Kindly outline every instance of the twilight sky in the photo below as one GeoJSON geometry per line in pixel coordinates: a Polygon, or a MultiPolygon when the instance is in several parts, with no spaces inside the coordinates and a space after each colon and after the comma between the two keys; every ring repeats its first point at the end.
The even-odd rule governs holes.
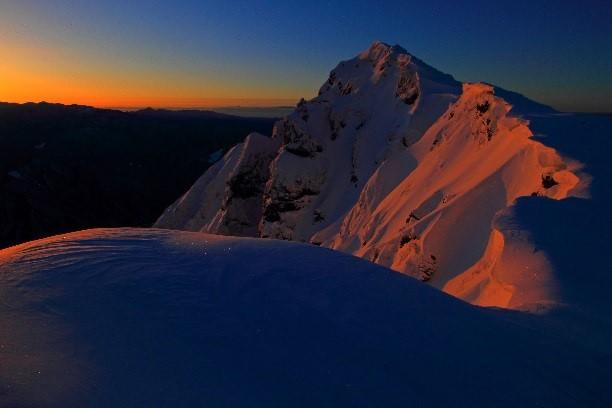
{"type": "Polygon", "coordinates": [[[351,58],[377,40],[400,45],[429,64],[464,81],[486,81],[521,93],[562,110],[612,112],[612,0],[507,1],[476,0],[470,1],[303,1],[183,0],[179,1],[109,0],[0,0],[0,100],[13,102],[42,101],[121,107],[197,107],[239,105],[262,106],[292,104],[301,97],[313,97],[333,67],[341,60],[351,58]]]}

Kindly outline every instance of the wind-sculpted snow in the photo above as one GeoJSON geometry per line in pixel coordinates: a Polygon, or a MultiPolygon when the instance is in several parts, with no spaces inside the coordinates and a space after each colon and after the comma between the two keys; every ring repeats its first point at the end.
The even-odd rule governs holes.
{"type": "MultiPolygon", "coordinates": [[[[518,308],[530,303],[555,301],[557,295],[543,288],[552,285],[550,268],[543,254],[534,254],[529,241],[523,240],[524,249],[503,255],[508,262],[504,273],[492,271],[493,258],[498,259],[505,250],[502,234],[494,228],[493,220],[519,197],[535,195],[557,199],[565,198],[580,182],[575,173],[580,164],[564,161],[554,150],[530,139],[532,133],[524,120],[507,114],[511,107],[495,95],[492,86],[477,84],[464,85],[463,94],[431,128],[409,149],[418,164],[392,191],[380,198],[366,190],[340,225],[336,234],[323,241],[323,245],[349,252],[424,280],[454,295],[477,304],[518,308]],[[524,279],[523,272],[530,268],[539,272],[538,280],[524,279]],[[541,290],[528,301],[523,301],[524,292],[533,291],[536,286],[541,290]]],[[[373,183],[386,176],[379,174],[373,183]]]]}
{"type": "MultiPolygon", "coordinates": [[[[528,228],[518,230],[506,222],[518,198],[544,197],[555,200],[587,196],[590,177],[581,170],[583,164],[571,158],[571,149],[560,154],[543,140],[536,139],[528,121],[548,117],[552,123],[559,116],[551,109],[515,93],[481,83],[461,84],[399,48],[378,42],[352,60],[341,62],[330,74],[316,98],[300,102],[293,113],[276,124],[270,141],[267,159],[252,176],[258,194],[239,208],[241,222],[217,228],[218,208],[228,201],[228,178],[212,169],[203,176],[207,184],[199,182],[160,218],[156,226],[235,235],[246,235],[308,242],[350,253],[409,275],[474,304],[517,309],[540,310],[564,303],[563,293],[557,290],[559,279],[545,251],[536,251],[528,228]]],[[[220,166],[233,166],[237,155],[229,152],[220,166]]],[[[250,168],[244,154],[238,166],[250,168]]]]}
{"type": "Polygon", "coordinates": [[[562,316],[534,316],[511,311],[484,309],[464,303],[413,279],[357,258],[307,244],[153,229],[86,230],[0,250],[0,407],[113,407],[287,406],[568,407],[609,407],[612,403],[609,385],[612,373],[609,335],[599,321],[586,333],[567,330],[574,326],[562,316]]]}

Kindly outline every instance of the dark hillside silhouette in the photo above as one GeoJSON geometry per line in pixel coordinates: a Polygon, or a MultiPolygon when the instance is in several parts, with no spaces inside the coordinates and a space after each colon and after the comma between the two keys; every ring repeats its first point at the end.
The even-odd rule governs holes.
{"type": "Polygon", "coordinates": [[[15,104],[1,103],[0,108],[0,248],[49,235],[94,227],[109,226],[150,226],[164,209],[192,184],[211,163],[213,159],[246,137],[252,130],[269,135],[275,118],[245,118],[206,111],[170,111],[149,109],[133,112],[99,109],[84,106],[49,104],[15,104]]]}

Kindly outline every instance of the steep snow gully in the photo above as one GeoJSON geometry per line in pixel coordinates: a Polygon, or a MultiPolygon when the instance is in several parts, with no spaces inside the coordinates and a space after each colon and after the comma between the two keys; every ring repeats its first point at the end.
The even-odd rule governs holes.
{"type": "Polygon", "coordinates": [[[308,242],[353,254],[421,280],[465,301],[478,305],[537,311],[564,303],[558,276],[545,251],[535,247],[528,225],[514,223],[514,206],[521,197],[543,197],[556,200],[588,196],[589,177],[582,173],[582,163],[564,156],[534,137],[529,116],[556,118],[558,112],[516,94],[482,83],[460,83],[407,53],[403,48],[377,42],[356,57],[338,64],[313,100],[300,102],[294,112],[276,124],[271,138],[252,133],[206,173],[157,220],[156,227],[230,235],[273,238],[308,242]]]}

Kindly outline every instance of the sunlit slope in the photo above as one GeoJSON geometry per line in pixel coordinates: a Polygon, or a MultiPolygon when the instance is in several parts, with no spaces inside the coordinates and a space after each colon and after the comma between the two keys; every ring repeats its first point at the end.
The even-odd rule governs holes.
{"type": "MultiPolygon", "coordinates": [[[[523,250],[513,247],[509,256],[504,234],[497,229],[494,221],[503,209],[511,206],[519,196],[540,196],[556,199],[564,199],[581,182],[575,172],[581,165],[564,159],[553,149],[531,139],[532,134],[526,121],[508,114],[512,106],[494,95],[493,87],[480,84],[465,84],[462,95],[410,150],[417,163],[414,170],[376,206],[367,185],[359,200],[343,221],[337,233],[322,243],[327,246],[350,252],[426,281],[454,295],[478,304],[519,307],[530,300],[527,291],[547,292],[535,294],[538,301],[550,300],[555,296],[548,292],[550,283],[546,275],[551,273],[545,257],[534,253],[529,244],[523,250]],[[540,279],[523,276],[526,270],[538,272],[540,279]],[[505,264],[498,262],[494,271],[493,261],[503,256],[505,264]]],[[[370,180],[373,185],[385,174],[381,174],[370,180]]]]}

